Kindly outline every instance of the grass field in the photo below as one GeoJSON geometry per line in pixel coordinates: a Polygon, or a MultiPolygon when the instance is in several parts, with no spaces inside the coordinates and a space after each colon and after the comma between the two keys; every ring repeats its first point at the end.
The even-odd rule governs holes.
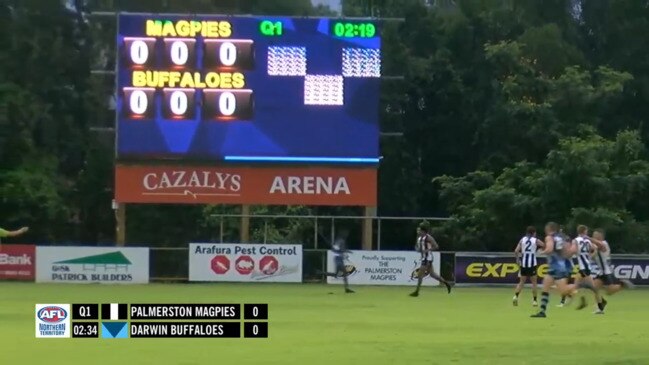
{"type": "Polygon", "coordinates": [[[591,308],[577,312],[574,307],[556,308],[557,298],[552,296],[548,319],[532,319],[528,316],[534,311],[529,302],[529,290],[522,293],[520,307],[511,307],[511,289],[477,288],[457,288],[450,296],[442,289],[425,289],[419,298],[409,298],[410,287],[358,287],[356,294],[344,295],[337,286],[315,285],[232,284],[190,285],[159,284],[130,286],[79,285],[47,285],[0,282],[2,297],[0,304],[0,364],[14,365],[29,364],[154,364],[158,365],[227,364],[355,364],[498,364],[610,364],[649,365],[649,290],[639,290],[623,293],[611,298],[605,316],[594,316],[591,308]],[[137,302],[180,303],[269,302],[269,339],[34,339],[34,303],[82,303],[137,302]]]}

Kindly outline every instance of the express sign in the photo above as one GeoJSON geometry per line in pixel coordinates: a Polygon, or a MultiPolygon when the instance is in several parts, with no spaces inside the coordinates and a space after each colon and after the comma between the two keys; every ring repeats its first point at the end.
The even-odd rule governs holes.
{"type": "MultiPolygon", "coordinates": [[[[518,277],[519,267],[513,255],[497,255],[485,253],[468,254],[462,253],[456,254],[455,275],[457,283],[478,284],[512,284],[518,282],[518,277]]],[[[620,279],[626,279],[630,280],[637,285],[649,285],[649,258],[641,257],[619,256],[613,256],[613,267],[615,276],[620,279]]],[[[548,271],[548,266],[544,257],[539,257],[538,276],[542,277],[546,275],[548,271]]],[[[578,266],[573,266],[573,278],[578,274],[578,266]]]]}

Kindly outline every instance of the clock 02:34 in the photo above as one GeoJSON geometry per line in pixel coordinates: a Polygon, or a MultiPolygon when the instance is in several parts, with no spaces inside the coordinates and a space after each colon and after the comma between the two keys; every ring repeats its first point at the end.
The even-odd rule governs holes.
{"type": "Polygon", "coordinates": [[[72,322],[72,338],[98,338],[99,334],[98,322],[72,322]]]}

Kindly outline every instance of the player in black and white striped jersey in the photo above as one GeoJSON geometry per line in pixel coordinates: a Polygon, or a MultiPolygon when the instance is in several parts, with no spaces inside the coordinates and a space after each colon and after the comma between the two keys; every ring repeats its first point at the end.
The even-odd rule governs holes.
{"type": "MultiPolygon", "coordinates": [[[[610,258],[610,247],[608,243],[605,239],[605,231],[602,229],[596,229],[593,234],[593,238],[588,238],[593,242],[596,247],[596,251],[592,257],[591,265],[593,269],[594,285],[597,290],[606,287],[607,294],[611,295],[623,289],[633,289],[634,285],[629,280],[619,280],[614,276],[610,258]]],[[[598,304],[598,309],[594,314],[603,314],[606,306],[608,302],[599,294],[596,296],[598,304]]]]}
{"type": "MultiPolygon", "coordinates": [[[[579,285],[583,281],[587,281],[591,286],[595,286],[591,276],[592,272],[591,260],[591,256],[597,247],[591,241],[590,237],[588,236],[589,230],[587,226],[583,225],[579,225],[577,228],[577,233],[578,235],[573,241],[577,248],[577,264],[579,268],[579,274],[575,279],[575,285],[579,285]]],[[[581,302],[578,308],[579,310],[585,306],[585,299],[582,295],[581,302]]],[[[595,292],[595,299],[599,302],[599,296],[597,292],[595,292]]]]}
{"type": "Polygon", "coordinates": [[[428,275],[445,285],[449,294],[451,293],[451,283],[435,272],[433,265],[433,251],[439,250],[439,246],[433,237],[429,233],[430,228],[428,222],[422,222],[417,229],[417,240],[415,248],[421,255],[421,264],[417,272],[417,276],[418,280],[416,289],[410,296],[415,297],[419,296],[419,291],[424,277],[428,275]]]}
{"type": "Polygon", "coordinates": [[[520,268],[519,277],[519,282],[515,290],[515,294],[513,298],[513,305],[517,307],[519,295],[528,279],[529,279],[532,284],[533,301],[532,306],[538,306],[537,297],[537,270],[538,266],[537,259],[537,251],[543,247],[543,241],[536,239],[536,230],[534,226],[529,226],[526,231],[526,235],[520,239],[514,251],[517,262],[520,268]]]}
{"type": "Polygon", "coordinates": [[[588,227],[584,225],[579,225],[577,229],[578,236],[572,241],[577,245],[577,258],[579,269],[580,278],[577,278],[577,281],[582,280],[589,280],[591,275],[591,255],[595,250],[595,245],[591,241],[588,235],[588,227]]]}

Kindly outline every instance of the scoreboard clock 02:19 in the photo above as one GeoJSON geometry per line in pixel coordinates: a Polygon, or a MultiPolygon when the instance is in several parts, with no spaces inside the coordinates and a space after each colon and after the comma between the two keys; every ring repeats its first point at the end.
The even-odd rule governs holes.
{"type": "Polygon", "coordinates": [[[358,37],[363,38],[371,38],[377,35],[376,28],[374,24],[370,23],[362,23],[340,22],[333,22],[332,29],[332,34],[337,37],[350,38],[358,37]]]}

